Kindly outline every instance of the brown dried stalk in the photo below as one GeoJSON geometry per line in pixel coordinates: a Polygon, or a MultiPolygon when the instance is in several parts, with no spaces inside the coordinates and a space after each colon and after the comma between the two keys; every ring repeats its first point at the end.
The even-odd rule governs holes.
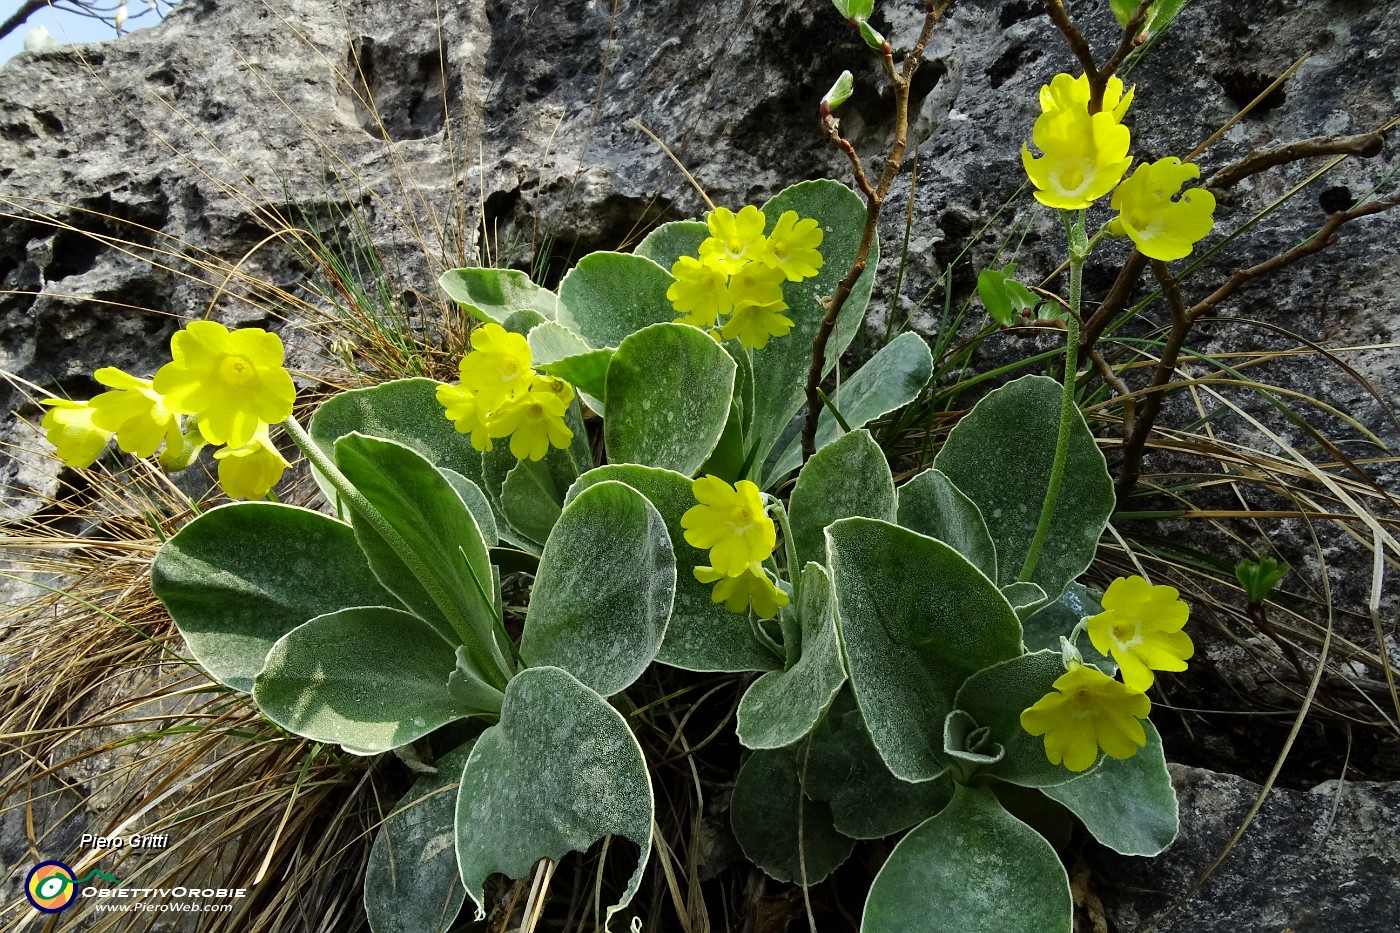
{"type": "Polygon", "coordinates": [[[1096,63],[1088,42],[1071,19],[1063,4],[1063,0],[1046,0],[1047,15],[1065,37],[1089,80],[1090,86],[1089,113],[1098,113],[1102,108],[1103,97],[1108,81],[1131,53],[1146,22],[1154,0],[1143,0],[1125,27],[1117,50],[1101,69],[1096,63]]]}

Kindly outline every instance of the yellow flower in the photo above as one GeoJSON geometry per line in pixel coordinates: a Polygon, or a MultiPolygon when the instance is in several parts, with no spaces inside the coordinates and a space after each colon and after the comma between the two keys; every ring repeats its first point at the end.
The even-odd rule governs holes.
{"type": "Polygon", "coordinates": [[[139,457],[149,457],[164,443],[170,448],[183,448],[184,444],[179,418],[167,408],[161,395],[153,391],[151,380],[138,378],[113,367],[105,367],[94,372],[95,380],[112,389],[95,397],[91,402],[94,426],[115,433],[120,449],[139,457]]]}
{"type": "Polygon", "coordinates": [[[1043,736],[1047,758],[1053,764],[1062,764],[1071,771],[1082,772],[1094,765],[1100,748],[1110,756],[1120,760],[1132,757],[1147,741],[1141,721],[1149,715],[1151,704],[1146,695],[1135,691],[1090,666],[1076,665],[1055,681],[1051,692],[1020,714],[1021,725],[1030,735],[1043,736]]]}
{"type": "Polygon", "coordinates": [[[533,376],[531,350],[525,337],[507,331],[498,324],[488,323],[474,330],[471,336],[472,351],[459,364],[462,385],[476,396],[477,403],[487,411],[492,411],[525,395],[530,387],[533,376]]]}
{"type": "Polygon", "coordinates": [[[242,447],[250,442],[260,424],[284,421],[291,413],[296,391],[292,381],[283,366],[284,350],[279,336],[258,328],[244,328],[231,332],[214,321],[195,321],[173,336],[171,346],[173,360],[157,371],[152,385],[171,412],[198,416],[200,433],[211,443],[242,447]]]}
{"type": "Polygon", "coordinates": [[[711,474],[693,481],[692,491],[699,504],[690,508],[681,518],[686,541],[697,548],[710,550],[710,561],[715,570],[727,576],[736,577],[748,571],[750,565],[763,560],[771,554],[776,544],[776,529],[772,519],[767,516],[758,486],[748,480],[739,480],[734,487],[711,474]]]}
{"type": "Polygon", "coordinates": [[[488,426],[487,413],[481,409],[474,394],[469,390],[459,385],[442,384],[436,388],[436,400],[444,407],[446,417],[453,422],[457,431],[464,434],[470,434],[473,447],[478,451],[490,451],[492,447],[488,426]]]}
{"type": "Polygon", "coordinates": [[[65,399],[44,399],[41,403],[50,407],[40,423],[49,442],[54,445],[58,457],[65,465],[75,468],[86,468],[92,465],[102,453],[114,433],[93,425],[94,410],[90,403],[65,399]]]}
{"type": "Polygon", "coordinates": [[[1163,585],[1153,586],[1140,576],[1114,579],[1101,601],[1104,611],[1088,619],[1086,627],[1092,643],[1103,655],[1111,654],[1121,670],[1124,682],[1129,688],[1140,692],[1148,689],[1154,681],[1153,671],[1183,671],[1194,652],[1192,640],[1181,630],[1189,617],[1189,606],[1179,599],[1176,588],[1163,585]]]}
{"type": "Polygon", "coordinates": [[[789,210],[784,212],[779,218],[772,233],[768,237],[762,257],[763,264],[782,271],[787,280],[795,282],[817,275],[823,263],[822,256],[817,248],[823,241],[824,234],[815,218],[799,219],[797,212],[789,210]]]}
{"type": "MultiPolygon", "coordinates": [[[[1053,77],[1050,85],[1042,86],[1040,94],[1040,102],[1043,113],[1067,110],[1087,110],[1091,90],[1087,75],[1080,75],[1077,79],[1063,73],[1053,77]]],[[[1106,84],[1101,109],[1112,114],[1116,121],[1120,123],[1134,96],[1134,89],[1128,89],[1125,96],[1123,83],[1119,77],[1111,77],[1106,84]]]]}
{"type": "Polygon", "coordinates": [[[225,492],[230,498],[245,499],[263,499],[279,481],[289,463],[277,450],[269,436],[267,424],[262,424],[257,430],[249,443],[238,447],[226,446],[214,452],[214,456],[218,463],[218,478],[225,492]]]}
{"type": "Polygon", "coordinates": [[[745,301],[738,304],[729,320],[725,324],[721,332],[724,339],[737,339],[746,348],[762,350],[767,344],[770,336],[786,336],[794,323],[780,312],[788,308],[782,301],[762,304],[752,301],[745,301]]]}
{"type": "Polygon", "coordinates": [[[682,316],[676,319],[703,328],[714,325],[719,315],[728,313],[732,307],[726,275],[717,265],[684,255],[673,266],[671,271],[676,280],[667,290],[667,297],[682,316]]]}
{"type": "Polygon", "coordinates": [[[695,566],[693,572],[696,579],[703,584],[717,583],[712,594],[712,603],[723,603],[731,613],[746,613],[750,607],[760,618],[771,619],[777,614],[778,610],[788,605],[791,597],[776,585],[760,565],[754,563],[738,576],[729,576],[711,567],[695,566]]]}
{"type": "MultiPolygon", "coordinates": [[[[492,438],[510,436],[510,451],[517,459],[538,461],[547,454],[551,446],[566,450],[574,436],[565,421],[568,404],[560,394],[538,384],[550,380],[540,379],[524,395],[492,413],[487,423],[489,433],[492,438]]],[[[572,398],[572,387],[567,392],[572,398]]]]}
{"type": "Polygon", "coordinates": [[[756,207],[748,204],[737,214],[723,207],[717,208],[706,219],[711,236],[701,243],[699,250],[701,261],[712,264],[727,274],[733,274],[752,261],[761,260],[765,247],[764,229],[766,225],[766,216],[756,207]]]}
{"type": "Polygon", "coordinates": [[[1204,188],[1192,188],[1177,196],[1185,182],[1200,176],[1199,167],[1169,156],[1150,164],[1142,164],[1114,191],[1111,207],[1121,213],[1110,224],[1110,233],[1129,236],[1142,253],[1152,259],[1168,261],[1184,258],[1191,253],[1193,245],[1207,235],[1213,227],[1214,196],[1204,188]]]}
{"type": "Polygon", "coordinates": [[[1036,189],[1035,197],[1049,207],[1072,210],[1086,208],[1095,200],[1109,193],[1116,186],[1131,163],[1129,155],[1130,132],[1118,121],[1132,95],[1116,101],[1112,109],[1107,108],[1109,97],[1105,96],[1106,110],[1090,115],[1087,108],[1087,84],[1081,101],[1075,81],[1066,75],[1059,75],[1041,93],[1042,113],[1033,127],[1033,142],[1045,154],[1035,158],[1023,143],[1022,164],[1036,189]]]}

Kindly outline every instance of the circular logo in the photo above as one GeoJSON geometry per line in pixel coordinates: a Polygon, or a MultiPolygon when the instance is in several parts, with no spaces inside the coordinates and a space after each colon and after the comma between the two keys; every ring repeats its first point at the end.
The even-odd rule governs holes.
{"type": "Polygon", "coordinates": [[[25,888],[27,899],[38,910],[48,913],[56,913],[68,907],[76,897],[77,893],[74,873],[66,864],[56,861],[49,861],[38,864],[27,876],[25,888]]]}

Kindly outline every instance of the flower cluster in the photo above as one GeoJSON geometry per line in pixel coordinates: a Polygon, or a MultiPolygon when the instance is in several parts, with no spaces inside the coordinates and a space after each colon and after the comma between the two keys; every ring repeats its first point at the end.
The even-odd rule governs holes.
{"type": "Polygon", "coordinates": [[[470,435],[473,446],[480,451],[492,450],[492,439],[510,437],[509,448],[516,459],[538,461],[547,454],[551,446],[566,450],[574,435],[564,420],[574,396],[573,387],[563,379],[541,374],[533,368],[531,350],[525,338],[490,322],[471,333],[472,350],[459,362],[460,385],[439,385],[435,396],[458,431],[470,435]]]}
{"type": "Polygon", "coordinates": [[[1190,609],[1180,598],[1177,590],[1169,586],[1153,586],[1139,576],[1115,579],[1103,596],[1103,612],[1087,619],[1085,625],[1094,648],[1114,658],[1123,676],[1121,683],[1095,668],[1070,660],[1067,672],[1053,683],[1053,691],[1022,712],[1020,719],[1023,728],[1032,735],[1043,735],[1048,760],[1076,772],[1086,771],[1097,760],[1099,748],[1116,759],[1130,759],[1147,740],[1140,720],[1147,718],[1151,704],[1145,693],[1154,680],[1154,671],[1184,671],[1195,647],[1183,631],[1190,609]]]}
{"type": "Polygon", "coordinates": [[[736,339],[749,349],[763,349],[771,338],[786,335],[794,323],[780,312],[787,310],[782,291],[783,281],[799,282],[818,273],[823,262],[819,249],[824,233],[815,219],[800,219],[796,211],[784,211],[769,234],[765,235],[767,220],[762,211],[749,204],[737,213],[718,207],[706,218],[710,236],[700,244],[698,258],[683,255],[671,268],[675,280],[666,293],[679,315],[678,320],[705,329],[717,328],[722,339],[736,339]]]}
{"type": "Polygon", "coordinates": [[[296,390],[284,366],[284,348],[278,335],[254,327],[230,331],[214,321],[195,321],[171,337],[171,361],[160,368],[152,379],[138,378],[112,366],[96,370],[94,378],[109,390],[86,402],[60,399],[44,400],[49,409],[41,424],[63,463],[80,469],[92,465],[114,437],[120,450],[145,458],[161,450],[160,465],[171,472],[187,467],[205,444],[222,445],[215,453],[220,483],[229,497],[250,499],[266,497],[288,465],[269,437],[269,425],[290,417],[296,390]]]}
{"type": "Polygon", "coordinates": [[[790,602],[788,594],[777,585],[762,565],[776,547],[776,529],[773,521],[766,513],[759,488],[750,481],[740,480],[733,487],[714,475],[693,480],[692,490],[698,504],[686,511],[681,519],[686,541],[696,548],[709,550],[711,565],[694,567],[694,577],[703,584],[716,583],[711,599],[735,613],[746,613],[751,606],[759,617],[769,619],[790,602]]]}
{"type": "Polygon", "coordinates": [[[1126,181],[1122,179],[1133,161],[1129,155],[1130,133],[1121,122],[1134,94],[1115,77],[1108,80],[1099,112],[1089,113],[1090,86],[1087,77],[1072,78],[1067,74],[1058,74],[1040,91],[1041,114],[1034,124],[1032,140],[1043,155],[1037,157],[1023,144],[1022,161],[1040,202],[1055,209],[1080,210],[1113,191],[1111,206],[1119,214],[1109,225],[1109,233],[1128,236],[1146,257],[1166,261],[1184,258],[1213,228],[1214,195],[1202,188],[1181,189],[1187,181],[1200,177],[1199,167],[1171,157],[1140,165],[1126,181]]]}

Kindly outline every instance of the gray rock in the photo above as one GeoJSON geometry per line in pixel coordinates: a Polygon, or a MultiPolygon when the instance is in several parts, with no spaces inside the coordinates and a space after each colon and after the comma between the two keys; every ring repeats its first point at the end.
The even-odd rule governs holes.
{"type": "Polygon", "coordinates": [[[1103,852],[1092,858],[1096,888],[1114,930],[1126,933],[1154,928],[1164,933],[1384,933],[1400,929],[1400,783],[1328,782],[1306,792],[1274,789],[1245,834],[1203,886],[1170,915],[1163,916],[1222,851],[1259,795],[1260,786],[1241,778],[1178,765],[1169,766],[1181,801],[1182,831],[1173,846],[1156,859],[1130,858],[1103,852]]]}

